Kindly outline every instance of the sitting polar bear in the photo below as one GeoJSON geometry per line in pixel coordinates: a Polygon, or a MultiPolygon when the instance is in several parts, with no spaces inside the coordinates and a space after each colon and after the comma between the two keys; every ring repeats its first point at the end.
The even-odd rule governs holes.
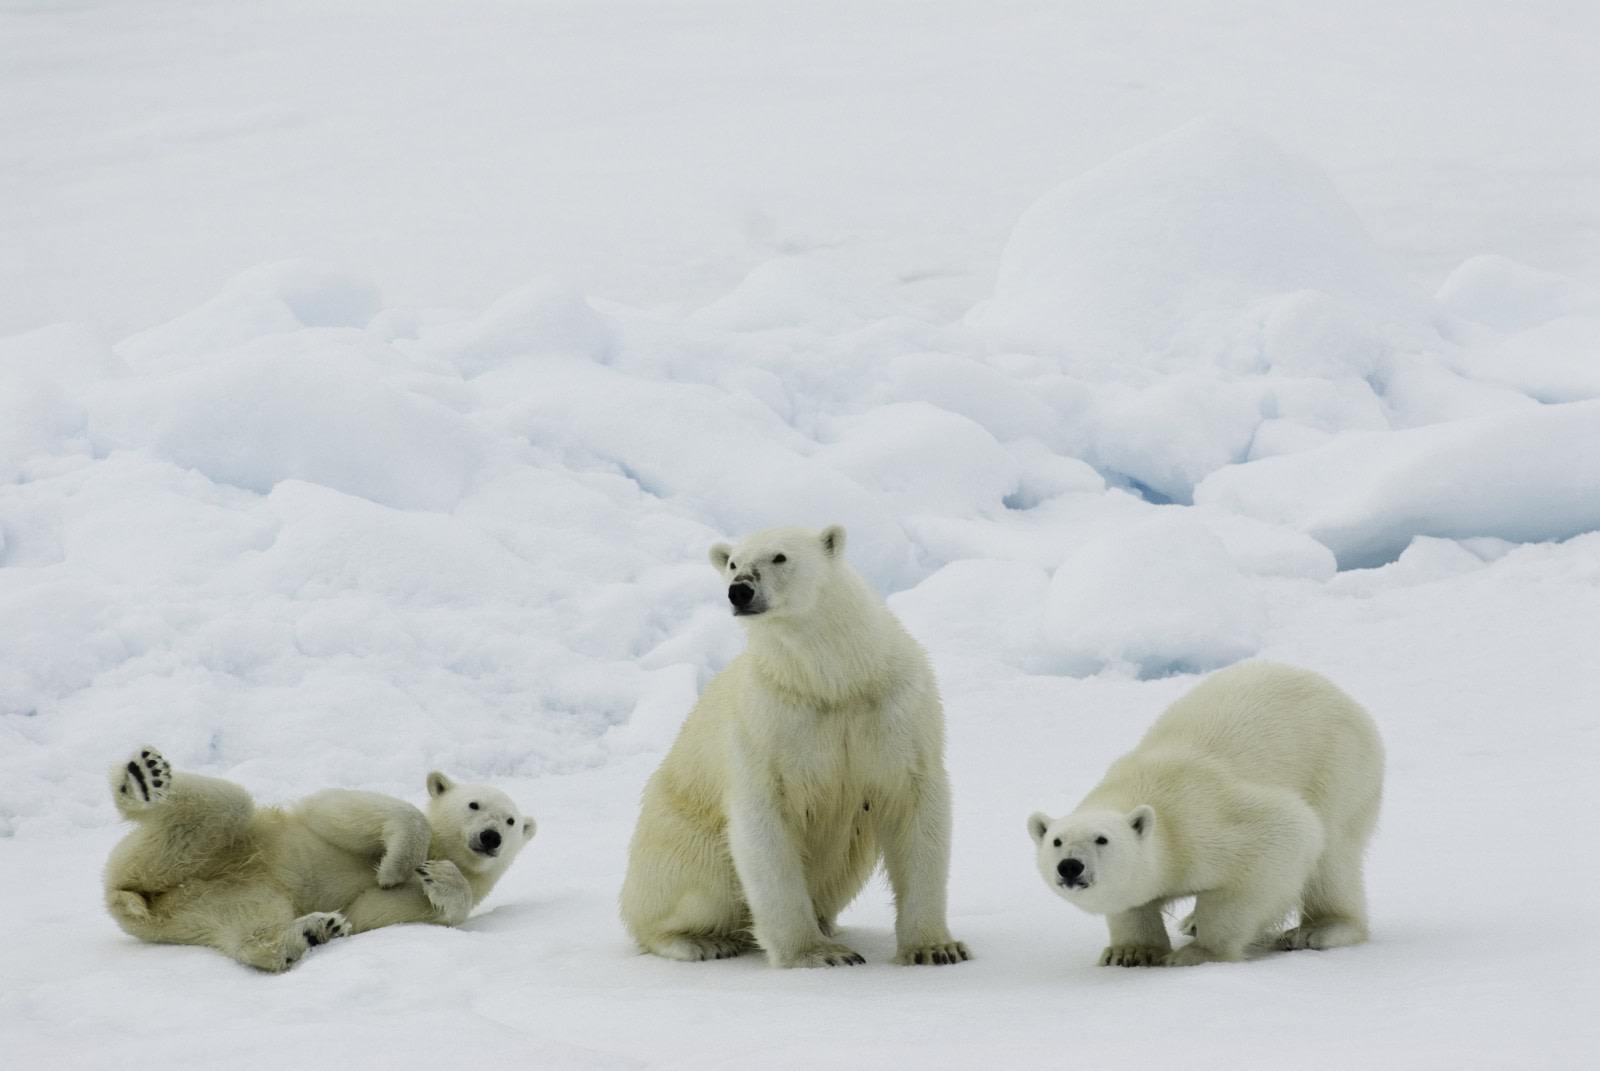
{"type": "Polygon", "coordinates": [[[836,524],[818,534],[794,526],[754,533],[733,548],[721,542],[710,548],[711,563],[726,577],[732,610],[747,630],[748,648],[710,682],[644,792],[620,903],[624,925],[643,949],[664,957],[691,961],[734,956],[759,944],[772,965],[785,967],[860,964],[863,957],[833,938],[835,917],[860,891],[881,857],[896,899],[897,963],[944,964],[969,958],[946,926],[946,886],[950,845],[950,793],[943,761],[943,711],[926,655],[856,572],[842,561],[846,532],[836,524]]]}
{"type": "Polygon", "coordinates": [[[1103,966],[1189,965],[1207,961],[1236,961],[1273,943],[1283,949],[1330,948],[1361,943],[1368,935],[1362,857],[1379,814],[1384,763],[1383,747],[1372,719],[1355,701],[1316,673],[1266,662],[1249,662],[1217,673],[1177,700],[1158,718],[1134,750],[1118,759],[1073,813],[1057,820],[1038,812],[1028,819],[1041,875],[1063,898],[1092,913],[1107,915],[1111,941],[1099,960],[1103,966]],[[1194,942],[1173,951],[1161,915],[1168,901],[1194,895],[1194,913],[1179,926],[1194,942]],[[1298,926],[1279,935],[1284,919],[1297,909],[1298,926]]]}
{"type": "Polygon", "coordinates": [[[244,788],[224,780],[174,771],[157,749],[145,747],[111,772],[111,785],[117,808],[137,826],[113,851],[105,872],[106,905],[126,933],[147,941],[212,946],[246,965],[269,971],[290,969],[310,947],[338,937],[407,921],[457,925],[485,897],[536,829],[504,794],[487,786],[457,784],[439,771],[427,775],[428,811],[377,793],[337,789],[321,791],[284,808],[257,808],[244,788]]]}

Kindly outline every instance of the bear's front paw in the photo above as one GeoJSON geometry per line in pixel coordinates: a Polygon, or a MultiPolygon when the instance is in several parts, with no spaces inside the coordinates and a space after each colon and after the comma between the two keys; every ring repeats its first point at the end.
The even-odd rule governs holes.
{"type": "Polygon", "coordinates": [[[1126,945],[1112,945],[1104,950],[1098,962],[1099,966],[1144,967],[1154,966],[1161,962],[1166,950],[1148,946],[1126,945]]]}
{"type": "Polygon", "coordinates": [[[963,962],[972,958],[968,949],[962,942],[951,940],[944,942],[939,942],[900,951],[895,957],[894,962],[903,965],[943,965],[963,962]]]}
{"type": "Polygon", "coordinates": [[[471,887],[456,865],[448,860],[429,860],[415,869],[422,884],[424,892],[437,913],[437,921],[445,925],[458,925],[467,918],[473,905],[471,887]]]}
{"type": "Polygon", "coordinates": [[[134,809],[160,805],[166,801],[171,791],[172,781],[172,767],[159,751],[149,746],[140,749],[121,767],[121,775],[116,784],[116,790],[124,806],[134,809]]]}
{"type": "Polygon", "coordinates": [[[865,963],[865,959],[851,948],[841,944],[828,942],[785,955],[772,955],[771,960],[775,966],[788,967],[827,967],[860,965],[865,963]]]}

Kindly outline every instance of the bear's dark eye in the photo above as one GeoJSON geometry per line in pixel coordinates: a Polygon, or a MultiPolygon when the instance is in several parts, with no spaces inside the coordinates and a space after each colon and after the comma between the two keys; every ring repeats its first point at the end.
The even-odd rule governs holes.
{"type": "Polygon", "coordinates": [[[1053,839],[1053,846],[1058,848],[1062,846],[1062,841],[1058,838],[1053,839]]]}
{"type": "Polygon", "coordinates": [[[1095,839],[1095,844],[1103,846],[1109,843],[1108,839],[1104,836],[1097,836],[1095,839]]]}
{"type": "Polygon", "coordinates": [[[506,820],[508,826],[514,825],[515,823],[513,818],[508,817],[506,820]]]}
{"type": "Polygon", "coordinates": [[[480,809],[479,803],[473,801],[468,804],[469,809],[476,811],[480,809]]]}
{"type": "Polygon", "coordinates": [[[727,568],[731,570],[737,570],[737,563],[730,559],[727,564],[727,568]]]}
{"type": "Polygon", "coordinates": [[[772,560],[774,564],[784,563],[787,559],[785,554],[779,553],[774,556],[772,560]]]}

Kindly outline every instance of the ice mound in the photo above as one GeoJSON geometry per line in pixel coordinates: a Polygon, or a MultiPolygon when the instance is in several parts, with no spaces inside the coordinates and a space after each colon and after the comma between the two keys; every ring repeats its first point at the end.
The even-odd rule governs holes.
{"type": "Polygon", "coordinates": [[[1600,295],[1576,280],[1534,268],[1500,256],[1482,255],[1469,259],[1454,271],[1440,288],[1437,298],[1446,310],[1462,318],[1508,332],[1516,332],[1539,326],[1560,317],[1574,315],[1600,316],[1600,295]]]}
{"type": "Polygon", "coordinates": [[[231,279],[212,300],[166,323],[123,340],[116,347],[117,354],[140,371],[169,371],[202,361],[261,337],[309,328],[360,328],[369,323],[382,307],[381,293],[370,281],[312,261],[294,260],[256,266],[231,279]]]}
{"type": "Polygon", "coordinates": [[[1396,560],[1417,535],[1457,539],[1486,536],[1520,543],[1560,540],[1600,528],[1600,400],[1561,405],[1535,406],[1510,413],[1382,434],[1349,433],[1315,450],[1218,470],[1196,488],[1196,504],[1294,527],[1333,550],[1341,569],[1374,567],[1396,560]]]}
{"type": "Polygon", "coordinates": [[[472,322],[442,332],[429,340],[435,350],[447,353],[464,375],[472,378],[510,358],[556,354],[581,355],[601,360],[613,346],[610,331],[603,317],[578,292],[559,280],[542,277],[501,297],[472,322]]]}
{"type": "Polygon", "coordinates": [[[212,481],[266,494],[281,481],[297,478],[400,509],[449,510],[475,478],[483,451],[468,421],[443,405],[390,385],[362,360],[348,353],[307,354],[299,344],[269,347],[159,378],[118,381],[101,389],[90,409],[90,432],[100,454],[119,447],[147,450],[155,457],[201,472],[212,481]]]}
{"type": "Polygon", "coordinates": [[[1208,671],[1252,655],[1260,648],[1268,621],[1264,595],[1238,568],[1223,541],[1201,522],[1182,512],[1161,511],[1154,517],[1084,545],[1057,569],[1049,585],[1044,618],[1046,661],[1069,675],[1085,676],[1109,669],[1149,677],[1208,671]]]}
{"type": "Polygon", "coordinates": [[[1249,371],[1260,364],[1259,330],[1240,320],[1282,295],[1311,290],[1372,317],[1413,321],[1428,308],[1425,296],[1392,271],[1353,213],[1319,171],[1260,136],[1220,120],[1201,119],[1123,154],[1049,193],[1024,213],[1003,252],[993,299],[973,312],[973,324],[1024,346],[1164,368],[1209,364],[1249,371]]]}

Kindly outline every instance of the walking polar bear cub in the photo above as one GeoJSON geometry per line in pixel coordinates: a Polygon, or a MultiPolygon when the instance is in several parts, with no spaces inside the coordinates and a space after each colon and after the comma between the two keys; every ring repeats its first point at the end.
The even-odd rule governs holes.
{"type": "Polygon", "coordinates": [[[247,791],[233,782],[175,771],[157,749],[145,747],[111,771],[111,787],[117,808],[137,826],[113,851],[105,872],[106,904],[112,916],[127,933],[147,941],[212,946],[246,965],[274,972],[291,968],[312,945],[399,922],[461,924],[499,879],[537,828],[502,792],[487,786],[458,784],[439,771],[427,775],[428,813],[398,799],[362,790],[325,789],[287,807],[257,808],[247,791]]]}
{"type": "Polygon", "coordinates": [[[1036,812],[1028,821],[1042,877],[1059,895],[1088,912],[1107,916],[1111,941],[1099,960],[1103,966],[1190,965],[1208,961],[1235,961],[1274,944],[1281,949],[1330,948],[1361,943],[1368,935],[1362,859],[1380,810],[1384,751],[1373,720],[1355,701],[1316,673],[1266,662],[1251,662],[1216,673],[1170,705],[1132,751],[1118,759],[1074,812],[1058,820],[1036,812]],[[1179,926],[1194,941],[1173,951],[1162,917],[1164,905],[1193,894],[1194,913],[1179,926]],[[1280,935],[1281,924],[1298,910],[1298,925],[1280,935]]]}
{"type": "Polygon", "coordinates": [[[793,526],[757,532],[733,547],[721,542],[710,548],[711,563],[726,578],[731,608],[747,631],[748,647],[709,683],[662,763],[645,787],[621,899],[621,918],[640,947],[659,956],[690,961],[735,956],[758,945],[776,967],[859,965],[863,957],[835,939],[835,916],[856,896],[881,858],[896,896],[897,963],[944,964],[968,959],[967,947],[952,938],[946,925],[946,887],[950,850],[950,792],[943,760],[943,711],[927,657],[861,577],[842,560],[846,532],[836,524],[817,533],[793,526]]]}

